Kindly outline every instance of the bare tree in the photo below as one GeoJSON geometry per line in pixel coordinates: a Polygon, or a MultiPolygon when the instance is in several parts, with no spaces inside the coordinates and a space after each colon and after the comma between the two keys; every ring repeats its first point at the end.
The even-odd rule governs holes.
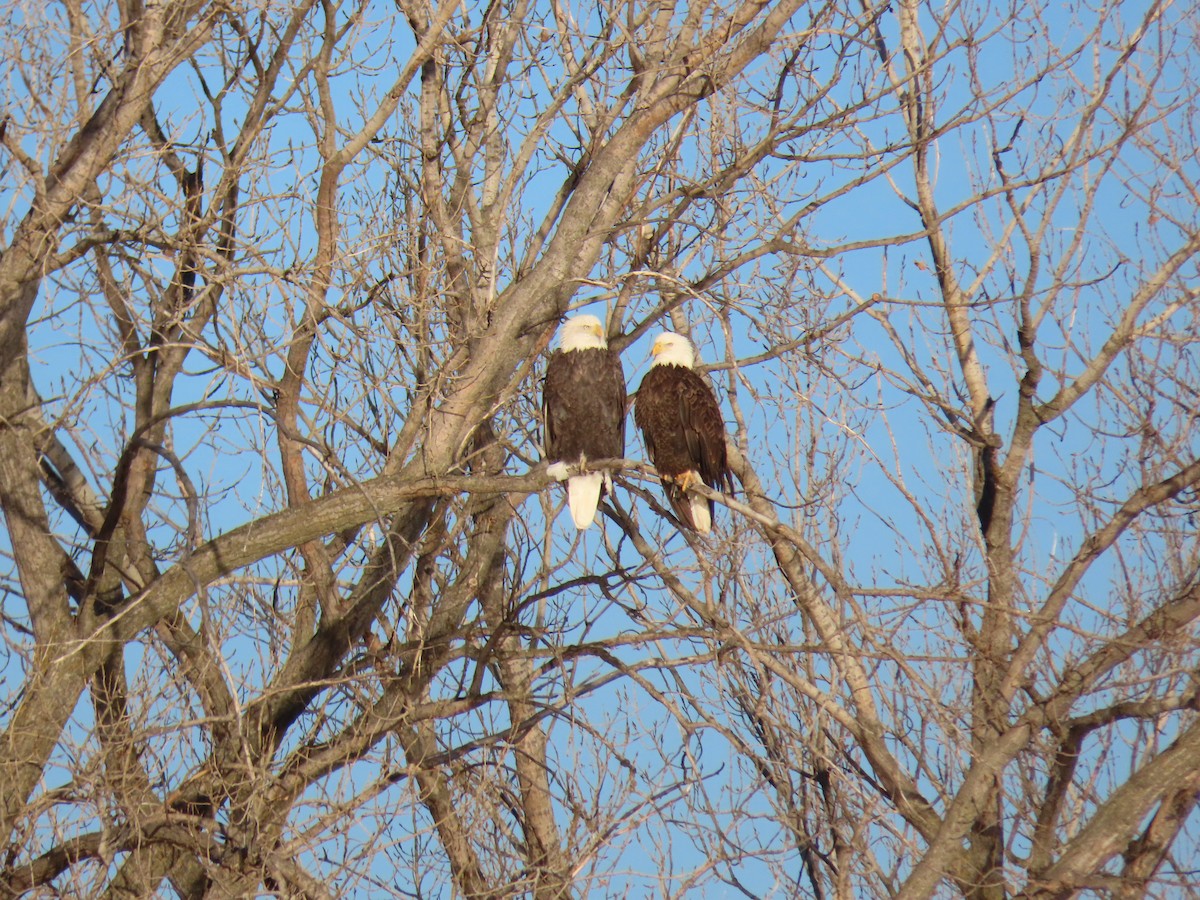
{"type": "Polygon", "coordinates": [[[991,3],[463,5],[120,3],[115,10],[68,2],[16,14],[6,33],[0,286],[0,501],[4,514],[4,703],[0,777],[5,889],[12,895],[215,896],[710,894],[1001,898],[1194,892],[1200,747],[1197,366],[1200,224],[1195,16],[1168,3],[1027,7],[991,3]],[[543,354],[564,314],[583,305],[605,312],[635,389],[651,334],[666,327],[691,335],[725,404],[738,496],[724,497],[713,536],[680,530],[633,440],[598,528],[576,535],[540,462],[538,408],[543,354]]]}

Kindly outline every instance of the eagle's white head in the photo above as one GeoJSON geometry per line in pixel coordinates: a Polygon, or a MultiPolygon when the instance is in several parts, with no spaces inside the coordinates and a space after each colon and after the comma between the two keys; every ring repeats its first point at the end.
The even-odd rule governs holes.
{"type": "Polygon", "coordinates": [[[565,352],[587,349],[607,349],[606,335],[603,325],[597,317],[589,314],[583,314],[567,319],[562,328],[560,347],[565,352]]]}
{"type": "Polygon", "coordinates": [[[695,353],[693,346],[689,340],[680,334],[669,332],[664,332],[658,336],[653,345],[652,350],[653,359],[651,365],[675,365],[691,369],[694,364],[695,353]]]}

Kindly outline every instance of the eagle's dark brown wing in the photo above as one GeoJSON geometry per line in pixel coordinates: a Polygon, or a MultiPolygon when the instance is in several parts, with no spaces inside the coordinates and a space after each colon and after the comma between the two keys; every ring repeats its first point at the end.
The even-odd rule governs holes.
{"type": "Polygon", "coordinates": [[[724,420],[715,395],[704,376],[690,369],[684,369],[685,376],[680,380],[679,395],[679,409],[690,456],[704,483],[715,490],[727,493],[733,493],[733,480],[727,464],[724,420]]]}

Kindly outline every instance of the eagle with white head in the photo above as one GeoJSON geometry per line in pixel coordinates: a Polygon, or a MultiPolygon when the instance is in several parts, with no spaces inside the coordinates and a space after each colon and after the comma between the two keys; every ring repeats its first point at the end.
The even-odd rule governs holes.
{"type": "MultiPolygon", "coordinates": [[[[619,354],[609,349],[603,325],[596,316],[583,314],[570,318],[563,325],[559,348],[550,357],[543,386],[543,408],[545,455],[549,462],[548,473],[560,481],[566,478],[566,466],[577,464],[584,471],[588,460],[624,458],[625,446],[626,386],[619,354]]],[[[613,489],[610,472],[582,472],[567,478],[568,506],[577,529],[585,529],[593,523],[601,496],[613,489]]]]}
{"type": "Polygon", "coordinates": [[[653,361],[637,392],[635,402],[635,421],[642,433],[647,452],[658,473],[668,500],[684,527],[702,533],[711,532],[715,503],[691,491],[692,487],[702,483],[717,491],[732,493],[734,488],[732,476],[727,464],[724,421],[715,395],[707,379],[694,369],[695,351],[689,339],[675,333],[666,332],[659,335],[652,348],[653,361]]]}

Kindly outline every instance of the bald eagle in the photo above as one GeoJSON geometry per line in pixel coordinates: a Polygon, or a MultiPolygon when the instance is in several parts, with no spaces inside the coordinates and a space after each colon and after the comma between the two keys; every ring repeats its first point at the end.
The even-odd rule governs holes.
{"type": "MultiPolygon", "coordinates": [[[[619,354],[608,349],[604,327],[594,315],[581,315],[568,319],[563,325],[559,349],[550,356],[543,387],[543,407],[546,458],[551,462],[547,472],[560,481],[565,477],[566,466],[577,464],[585,468],[588,459],[621,459],[625,451],[626,386],[619,354]]],[[[609,472],[585,472],[567,478],[568,506],[577,529],[585,529],[593,523],[600,498],[613,488],[609,472]]]]}
{"type": "Polygon", "coordinates": [[[650,370],[642,381],[635,398],[635,422],[642,432],[647,452],[661,479],[667,498],[679,519],[689,529],[704,533],[711,531],[714,502],[689,492],[692,486],[702,482],[715,490],[733,492],[733,480],[727,465],[723,418],[716,398],[706,378],[694,370],[694,348],[687,338],[667,331],[657,338],[652,348],[653,360],[650,370]]]}

